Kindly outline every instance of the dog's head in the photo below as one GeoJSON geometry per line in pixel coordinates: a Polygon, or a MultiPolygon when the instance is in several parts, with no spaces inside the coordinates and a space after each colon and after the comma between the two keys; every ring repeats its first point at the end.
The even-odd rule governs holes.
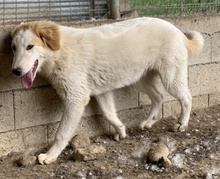
{"type": "Polygon", "coordinates": [[[35,21],[33,22],[23,23],[18,26],[13,30],[11,34],[12,38],[12,45],[11,45],[14,55],[12,67],[12,73],[16,76],[21,77],[22,84],[26,88],[30,88],[32,85],[37,72],[44,62],[45,58],[44,57],[46,52],[51,51],[56,51],[60,49],[60,39],[59,26],[53,22],[43,21],[35,21]]]}

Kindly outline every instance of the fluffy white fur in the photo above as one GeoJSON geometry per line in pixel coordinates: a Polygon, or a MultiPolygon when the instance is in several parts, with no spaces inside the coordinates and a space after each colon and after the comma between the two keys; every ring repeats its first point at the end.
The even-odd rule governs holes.
{"type": "Polygon", "coordinates": [[[203,46],[203,38],[199,32],[192,31],[185,34],[171,24],[161,19],[147,18],[139,18],[93,28],[83,29],[77,29],[56,24],[52,22],[43,21],[24,23],[15,28],[12,34],[12,48],[14,52],[14,56],[12,68],[15,75],[25,77],[24,81],[25,87],[30,88],[37,72],[39,72],[46,77],[57,91],[64,101],[65,108],[61,122],[55,138],[55,142],[46,154],[40,154],[38,158],[41,164],[47,164],[55,161],[73,135],[83,113],[85,107],[89,102],[91,96],[95,96],[107,120],[116,130],[115,140],[122,139],[126,137],[125,125],[120,121],[116,113],[113,97],[112,90],[126,86],[133,85],[143,92],[149,95],[152,102],[151,110],[147,119],[140,124],[140,129],[149,128],[157,121],[157,117],[162,105],[162,95],[161,90],[158,85],[158,80],[161,80],[167,91],[173,96],[179,100],[182,108],[181,116],[176,128],[180,131],[186,130],[189,121],[192,99],[187,86],[187,59],[199,54],[203,46]]]}

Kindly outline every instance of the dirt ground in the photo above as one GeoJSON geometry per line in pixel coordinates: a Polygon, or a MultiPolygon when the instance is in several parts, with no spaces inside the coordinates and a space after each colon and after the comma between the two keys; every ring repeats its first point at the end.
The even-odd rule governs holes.
{"type": "Polygon", "coordinates": [[[72,150],[68,147],[61,155],[56,162],[49,165],[43,165],[37,164],[33,166],[25,167],[18,166],[16,161],[21,154],[11,154],[8,156],[0,158],[0,179],[65,179],[136,179],[152,178],[157,179],[167,179],[172,178],[177,179],[200,178],[211,179],[220,178],[220,105],[192,112],[190,121],[188,131],[182,133],[178,132],[173,132],[173,127],[176,120],[172,117],[162,120],[153,126],[153,128],[145,131],[141,131],[133,128],[128,130],[128,137],[120,142],[113,141],[110,136],[99,136],[92,139],[93,143],[99,143],[107,148],[107,152],[95,160],[83,162],[78,161],[74,161],[71,157],[72,150]],[[162,140],[168,147],[170,151],[169,159],[173,162],[170,167],[166,168],[157,163],[150,163],[146,158],[146,151],[147,153],[152,142],[159,139],[162,140]]]}

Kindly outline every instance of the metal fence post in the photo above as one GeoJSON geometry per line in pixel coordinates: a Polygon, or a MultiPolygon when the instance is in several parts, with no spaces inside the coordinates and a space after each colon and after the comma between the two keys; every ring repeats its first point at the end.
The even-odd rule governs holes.
{"type": "Polygon", "coordinates": [[[119,0],[110,0],[109,5],[110,14],[110,18],[115,19],[119,19],[120,17],[120,9],[119,0]]]}
{"type": "Polygon", "coordinates": [[[94,13],[95,9],[94,0],[90,0],[90,19],[93,18],[94,18],[95,12],[94,13]]]}

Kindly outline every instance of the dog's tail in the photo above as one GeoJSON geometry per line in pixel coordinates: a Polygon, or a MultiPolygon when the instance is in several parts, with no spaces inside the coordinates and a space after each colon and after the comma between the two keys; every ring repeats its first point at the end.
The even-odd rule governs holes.
{"type": "Polygon", "coordinates": [[[192,31],[184,33],[186,37],[185,41],[185,45],[188,51],[189,57],[194,57],[199,55],[203,48],[204,43],[204,39],[202,35],[198,32],[194,31],[192,31]]]}

